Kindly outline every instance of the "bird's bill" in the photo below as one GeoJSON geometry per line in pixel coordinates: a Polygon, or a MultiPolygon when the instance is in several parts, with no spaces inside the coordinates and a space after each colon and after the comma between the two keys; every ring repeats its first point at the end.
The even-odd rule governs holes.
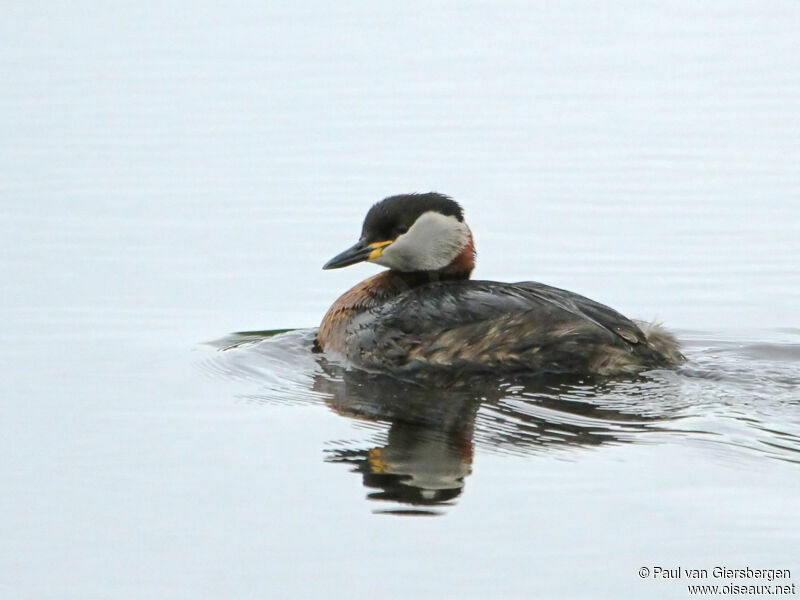
{"type": "Polygon", "coordinates": [[[366,244],[361,240],[346,250],[337,255],[327,262],[322,268],[325,270],[341,268],[365,261],[373,260],[378,258],[382,255],[383,249],[392,243],[391,239],[390,241],[376,242],[366,244]]]}

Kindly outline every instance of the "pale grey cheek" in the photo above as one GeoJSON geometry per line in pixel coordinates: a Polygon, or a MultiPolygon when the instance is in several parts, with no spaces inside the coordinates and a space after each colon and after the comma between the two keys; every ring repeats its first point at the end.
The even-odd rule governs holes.
{"type": "Polygon", "coordinates": [[[405,271],[412,270],[413,264],[413,258],[410,253],[406,252],[403,248],[391,248],[391,250],[387,248],[381,257],[371,261],[379,265],[400,271],[405,271]]]}
{"type": "Polygon", "coordinates": [[[433,261],[442,266],[446,266],[448,264],[454,259],[458,252],[458,247],[454,244],[450,244],[443,242],[434,248],[431,253],[431,257],[433,261]]]}
{"type": "Polygon", "coordinates": [[[385,251],[382,256],[371,261],[371,262],[391,269],[402,270],[406,267],[406,263],[401,254],[395,252],[391,253],[385,251]]]}
{"type": "Polygon", "coordinates": [[[385,255],[392,268],[403,270],[408,270],[412,268],[413,258],[411,253],[407,252],[400,248],[393,250],[385,255]]]}

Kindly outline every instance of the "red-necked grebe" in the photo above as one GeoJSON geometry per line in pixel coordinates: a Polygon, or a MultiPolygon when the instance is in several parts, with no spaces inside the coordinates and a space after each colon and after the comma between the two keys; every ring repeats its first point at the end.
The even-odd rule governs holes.
{"type": "Polygon", "coordinates": [[[506,283],[470,280],[475,254],[472,235],[459,204],[443,194],[431,193],[392,196],[377,203],[367,213],[358,242],[326,263],[322,269],[335,269],[367,260],[390,269],[357,284],[334,302],[322,321],[316,340],[321,350],[345,357],[357,366],[384,371],[411,372],[427,368],[508,373],[565,373],[606,375],[631,374],[647,369],[677,366],[683,359],[676,339],[658,326],[638,324],[604,305],[574,293],[535,282],[506,283]]]}

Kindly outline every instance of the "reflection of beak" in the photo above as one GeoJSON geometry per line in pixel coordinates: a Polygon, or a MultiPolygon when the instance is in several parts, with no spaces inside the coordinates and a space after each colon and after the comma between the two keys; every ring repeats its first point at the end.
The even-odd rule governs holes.
{"type": "Polygon", "coordinates": [[[370,244],[366,244],[362,241],[357,242],[356,244],[339,254],[330,260],[322,267],[324,270],[340,268],[352,265],[364,261],[377,259],[381,256],[384,248],[392,243],[391,239],[390,241],[376,242],[370,244]]]}

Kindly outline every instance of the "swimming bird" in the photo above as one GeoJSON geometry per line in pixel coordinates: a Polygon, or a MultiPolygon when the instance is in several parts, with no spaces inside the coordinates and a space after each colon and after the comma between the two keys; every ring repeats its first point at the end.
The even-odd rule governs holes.
{"type": "Polygon", "coordinates": [[[476,256],[472,232],[465,221],[462,207],[447,195],[431,193],[390,196],[373,205],[367,213],[358,242],[326,263],[322,269],[335,269],[366,261],[389,268],[353,287],[336,300],[324,316],[316,337],[319,349],[367,369],[411,374],[429,370],[462,372],[523,373],[527,374],[550,373],[609,376],[632,374],[649,369],[674,367],[684,360],[675,337],[657,325],[634,322],[613,309],[578,294],[536,282],[505,283],[470,279],[476,256]]]}

